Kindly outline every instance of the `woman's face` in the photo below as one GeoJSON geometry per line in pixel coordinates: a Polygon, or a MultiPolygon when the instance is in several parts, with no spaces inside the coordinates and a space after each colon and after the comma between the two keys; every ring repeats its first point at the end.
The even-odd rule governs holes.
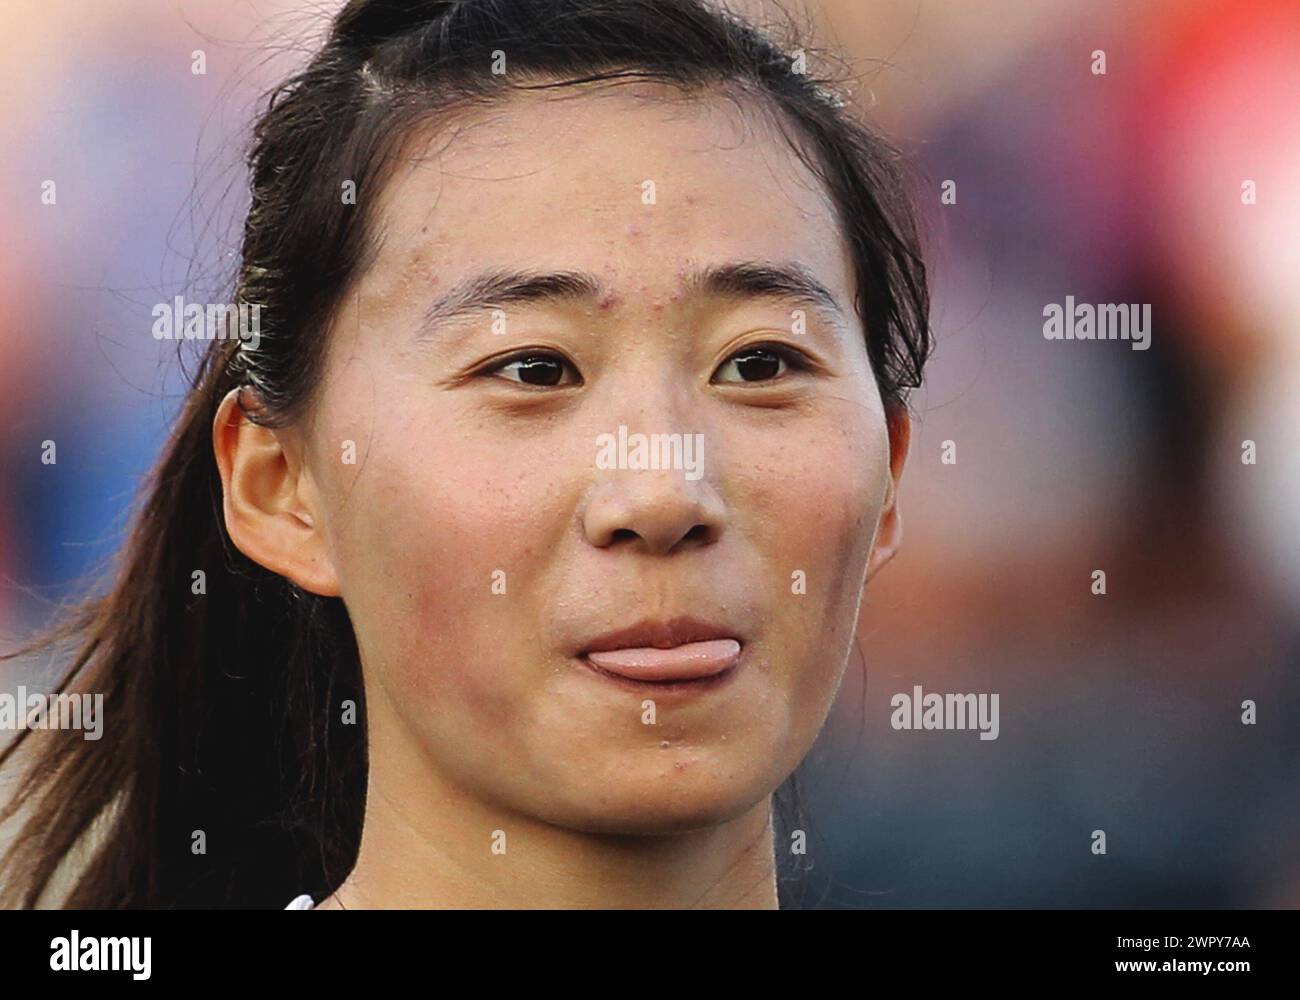
{"type": "Polygon", "coordinates": [[[807,753],[826,717],[845,668],[865,578],[891,551],[893,487],[887,422],[854,312],[851,262],[824,191],[775,132],[725,98],[663,101],[671,92],[644,85],[512,99],[410,148],[377,200],[382,246],[346,300],[331,332],[325,377],[310,418],[299,430],[323,575],[346,601],[363,659],[374,779],[389,759],[412,780],[434,780],[487,803],[577,830],[628,833],[699,829],[738,816],[767,797],[807,753]],[[602,633],[688,615],[740,641],[737,665],[706,683],[624,682],[597,671],[582,655],[602,633]],[[486,272],[583,273],[600,287],[589,295],[580,282],[534,282],[533,293],[454,313],[443,298],[486,272]],[[692,277],[745,262],[796,267],[830,293],[827,304],[733,280],[731,291],[692,277]],[[619,432],[682,436],[679,468],[620,468],[619,432]],[[755,345],[779,345],[791,354],[750,353],[755,345]]]}

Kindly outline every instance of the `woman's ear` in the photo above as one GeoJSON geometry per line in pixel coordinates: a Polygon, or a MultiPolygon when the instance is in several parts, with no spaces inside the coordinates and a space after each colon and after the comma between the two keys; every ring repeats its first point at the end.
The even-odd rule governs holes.
{"type": "Polygon", "coordinates": [[[892,558],[901,543],[902,531],[901,515],[898,506],[898,489],[909,446],[911,425],[910,417],[904,404],[886,405],[886,415],[890,444],[890,471],[886,497],[882,509],[872,552],[868,562],[867,579],[871,579],[880,568],[892,558]]]}
{"type": "Polygon", "coordinates": [[[223,489],[223,514],[227,530],[235,546],[249,558],[312,593],[324,596],[340,596],[337,577],[321,527],[321,512],[311,508],[318,501],[300,452],[289,434],[252,423],[240,405],[240,389],[227,393],[219,406],[213,425],[213,444],[223,489]]]}

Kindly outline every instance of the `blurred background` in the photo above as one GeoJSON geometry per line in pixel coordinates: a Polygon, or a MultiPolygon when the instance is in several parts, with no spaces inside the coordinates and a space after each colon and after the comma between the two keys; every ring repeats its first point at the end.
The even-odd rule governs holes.
{"type": "MultiPolygon", "coordinates": [[[[1300,3],[1287,0],[801,0],[821,44],[841,47],[856,78],[848,96],[908,154],[928,235],[938,347],[921,393],[901,497],[906,544],[867,592],[856,655],[830,721],[800,774],[813,818],[808,874],[787,889],[789,905],[832,907],[1300,907],[1300,3]],[[927,692],[998,693],[1001,735],[892,730],[890,698],[919,684],[927,692]],[[1151,304],[1152,345],[1044,339],[1043,307],[1071,295],[1078,302],[1151,304]],[[1257,724],[1242,725],[1244,700],[1257,703],[1257,724]],[[1107,854],[1091,853],[1096,829],[1107,831],[1107,854]],[[1106,595],[1093,594],[1093,571],[1106,571],[1106,595]],[[1255,442],[1256,463],[1242,463],[1244,441],[1255,442]]],[[[120,544],[135,491],[165,438],[185,384],[175,345],[151,338],[155,302],[224,300],[243,202],[242,144],[258,95],[302,62],[338,4],[316,0],[7,0],[0,8],[0,181],[5,213],[0,278],[0,645],[12,649],[79,593],[120,544]],[[57,465],[40,463],[43,441],[57,441],[57,465]]],[[[51,681],[49,663],[0,664],[0,690],[51,681]]]]}

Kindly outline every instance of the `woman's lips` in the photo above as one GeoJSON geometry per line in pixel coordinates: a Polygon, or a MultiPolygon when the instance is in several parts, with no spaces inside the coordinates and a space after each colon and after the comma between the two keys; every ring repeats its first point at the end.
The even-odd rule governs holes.
{"type": "Polygon", "coordinates": [[[742,645],[735,639],[726,638],[685,643],[671,648],[639,647],[590,652],[585,657],[591,664],[603,671],[633,680],[664,683],[697,680],[715,676],[726,671],[737,663],[742,645]]]}

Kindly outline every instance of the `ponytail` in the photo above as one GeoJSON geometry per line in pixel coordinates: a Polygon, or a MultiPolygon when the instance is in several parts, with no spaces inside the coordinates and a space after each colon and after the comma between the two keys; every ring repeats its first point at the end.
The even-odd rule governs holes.
{"type": "Polygon", "coordinates": [[[231,381],[225,369],[237,342],[214,341],[199,369],[177,426],[148,482],[109,594],[88,600],[61,626],[36,643],[5,658],[53,648],[77,636],[81,643],[57,691],[103,694],[104,739],[86,740],[77,729],[24,730],[0,755],[0,768],[22,749],[36,757],[0,818],[24,814],[25,822],[0,868],[5,905],[33,907],[47,891],[62,859],[77,847],[88,859],[63,903],[68,907],[273,906],[301,891],[320,891],[345,876],[358,840],[365,776],[363,727],[341,724],[339,706],[352,699],[363,717],[358,657],[341,600],[306,594],[249,560],[230,543],[222,515],[221,486],[212,446],[212,422],[231,381]]]}

